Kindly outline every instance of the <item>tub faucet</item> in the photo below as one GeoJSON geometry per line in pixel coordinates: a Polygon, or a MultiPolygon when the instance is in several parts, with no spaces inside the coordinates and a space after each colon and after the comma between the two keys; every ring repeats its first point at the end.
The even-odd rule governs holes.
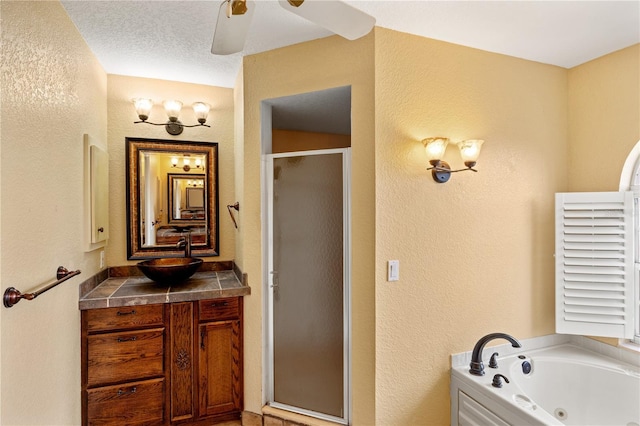
{"type": "Polygon", "coordinates": [[[191,257],[191,236],[190,232],[186,232],[186,236],[181,237],[176,246],[179,250],[180,249],[184,248],[185,258],[187,258],[191,257]]]}
{"type": "Polygon", "coordinates": [[[484,366],[482,360],[482,353],[485,345],[491,340],[500,338],[508,340],[512,345],[512,347],[518,348],[522,346],[516,339],[509,335],[504,333],[492,333],[485,336],[478,340],[474,347],[472,355],[469,372],[474,375],[484,375],[484,366]]]}

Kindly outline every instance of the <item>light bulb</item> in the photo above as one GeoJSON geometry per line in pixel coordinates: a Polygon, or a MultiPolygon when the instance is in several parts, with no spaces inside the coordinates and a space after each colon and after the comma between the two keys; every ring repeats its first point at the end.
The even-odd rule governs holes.
{"type": "Polygon", "coordinates": [[[437,137],[433,138],[427,138],[422,141],[425,146],[425,150],[427,155],[427,159],[431,162],[441,160],[444,156],[445,151],[447,146],[449,142],[448,138],[437,137]]]}
{"type": "Polygon", "coordinates": [[[177,122],[182,106],[182,102],[175,100],[169,100],[164,102],[164,107],[168,117],[171,122],[177,122]]]}
{"type": "Polygon", "coordinates": [[[136,98],[132,100],[133,102],[138,116],[141,121],[146,121],[149,117],[151,109],[153,105],[153,101],[151,99],[143,98],[136,98]]]}
{"type": "Polygon", "coordinates": [[[192,106],[198,122],[203,125],[207,120],[210,109],[210,105],[207,104],[203,102],[196,102],[192,106]]]}
{"type": "Polygon", "coordinates": [[[464,162],[467,167],[473,167],[476,163],[479,156],[482,145],[484,142],[484,140],[466,140],[456,143],[460,150],[460,154],[464,162]]]}

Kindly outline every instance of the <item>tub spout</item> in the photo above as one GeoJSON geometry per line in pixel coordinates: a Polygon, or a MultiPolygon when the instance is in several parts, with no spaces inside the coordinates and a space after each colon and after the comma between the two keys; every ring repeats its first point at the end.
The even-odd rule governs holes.
{"type": "Polygon", "coordinates": [[[522,346],[521,345],[518,340],[507,334],[503,333],[491,333],[479,339],[474,347],[472,355],[472,359],[470,364],[470,368],[469,373],[476,375],[484,375],[484,366],[482,360],[482,354],[484,347],[489,341],[500,338],[508,340],[512,345],[512,347],[518,348],[522,346]]]}

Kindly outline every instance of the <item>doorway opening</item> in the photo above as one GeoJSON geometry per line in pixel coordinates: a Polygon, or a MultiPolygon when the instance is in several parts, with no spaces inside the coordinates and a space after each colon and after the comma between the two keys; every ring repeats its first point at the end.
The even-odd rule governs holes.
{"type": "Polygon", "coordinates": [[[263,164],[263,220],[265,256],[264,262],[265,328],[266,332],[265,373],[266,402],[269,406],[348,425],[351,418],[350,362],[351,358],[350,275],[351,252],[350,237],[350,130],[351,90],[349,86],[321,91],[262,101],[263,164]]]}

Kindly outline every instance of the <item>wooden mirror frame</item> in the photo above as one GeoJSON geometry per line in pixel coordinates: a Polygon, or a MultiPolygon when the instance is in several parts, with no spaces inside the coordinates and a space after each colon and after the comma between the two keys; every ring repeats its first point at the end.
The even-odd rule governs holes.
{"type": "Polygon", "coordinates": [[[160,153],[182,153],[206,155],[205,179],[206,193],[205,207],[206,211],[205,224],[207,231],[205,243],[192,245],[192,256],[197,257],[218,256],[220,252],[219,247],[219,222],[218,165],[218,144],[213,142],[198,142],[151,139],[128,137],[124,140],[126,144],[126,165],[127,235],[127,256],[129,260],[165,257],[184,257],[184,250],[169,246],[162,246],[142,247],[142,231],[140,227],[140,164],[140,151],[154,151],[160,153]]]}
{"type": "MultiPolygon", "coordinates": [[[[186,179],[201,179],[204,181],[206,178],[206,174],[194,174],[192,175],[180,173],[169,173],[167,185],[168,207],[167,221],[169,225],[186,226],[206,225],[205,219],[201,219],[191,218],[192,219],[177,218],[174,216],[175,212],[175,196],[173,184],[175,180],[186,179]]],[[[185,209],[187,210],[196,208],[189,205],[189,191],[195,189],[202,189],[206,194],[206,187],[201,187],[196,188],[186,187],[185,190],[185,209]]],[[[203,206],[196,209],[200,210],[206,210],[206,201],[204,193],[203,195],[203,206]]]]}

